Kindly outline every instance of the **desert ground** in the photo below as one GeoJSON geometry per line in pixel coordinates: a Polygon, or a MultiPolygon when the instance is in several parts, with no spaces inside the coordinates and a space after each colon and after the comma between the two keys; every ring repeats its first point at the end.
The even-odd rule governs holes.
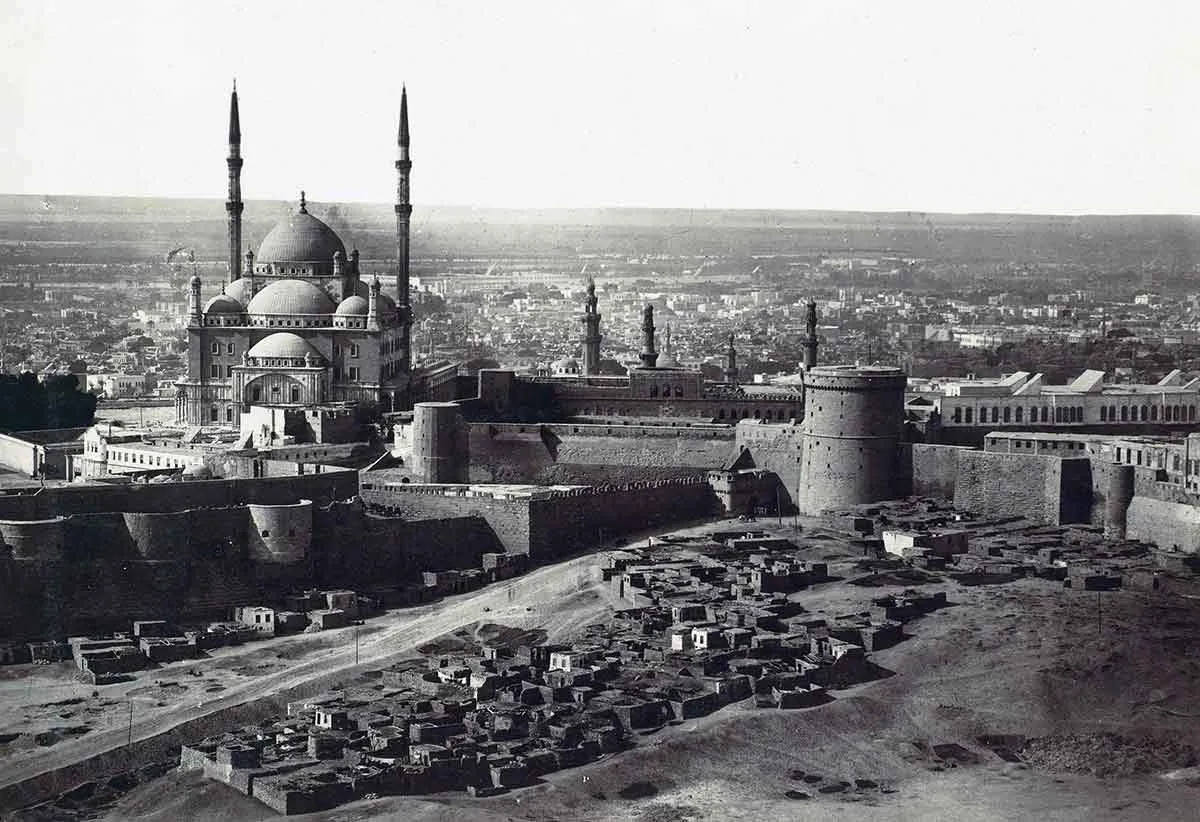
{"type": "MultiPolygon", "coordinates": [[[[457,793],[365,800],[298,820],[644,820],[650,822],[753,819],[1010,820],[1194,820],[1200,803],[1200,712],[1196,709],[1200,668],[1200,612],[1193,596],[1128,590],[1097,594],[1034,578],[999,585],[964,586],[946,579],[922,587],[946,590],[953,605],[906,625],[907,640],[870,658],[895,675],[835,693],[836,700],[816,708],[792,711],[755,709],[753,700],[637,738],[634,749],[551,775],[533,786],[483,800],[457,793]],[[1018,757],[985,742],[987,736],[1029,739],[1018,757]]],[[[135,698],[134,739],[203,711],[278,692],[319,677],[332,688],[372,668],[472,643],[500,624],[561,640],[606,617],[614,603],[591,570],[598,556],[576,558],[439,604],[389,613],[359,629],[359,666],[355,667],[352,628],[228,649],[210,659],[164,667],[96,700],[55,670],[0,682],[1,733],[23,733],[0,748],[0,783],[125,742],[131,696],[135,698]],[[48,746],[29,745],[28,735],[52,726],[91,725],[91,730],[48,746]],[[82,696],[80,704],[49,705],[82,696]]],[[[101,818],[107,820],[256,820],[276,816],[272,810],[220,783],[173,772],[143,782],[104,806],[65,816],[61,808],[22,818],[101,818]]],[[[797,595],[808,609],[844,613],[905,585],[867,588],[831,581],[797,595]]],[[[850,553],[832,543],[812,551],[811,558],[829,560],[832,575],[857,576],[850,553]]],[[[786,525],[759,524],[788,534],[786,525]]]]}

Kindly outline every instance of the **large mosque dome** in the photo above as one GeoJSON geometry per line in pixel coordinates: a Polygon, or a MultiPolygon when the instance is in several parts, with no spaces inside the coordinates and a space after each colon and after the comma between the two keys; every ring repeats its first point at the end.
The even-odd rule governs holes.
{"type": "Polygon", "coordinates": [[[308,357],[314,358],[319,361],[324,359],[321,355],[311,344],[301,337],[291,332],[277,332],[266,337],[251,347],[247,353],[248,357],[298,359],[308,357]]]}
{"type": "Polygon", "coordinates": [[[311,283],[301,280],[286,279],[273,282],[254,295],[245,311],[251,315],[327,315],[333,313],[335,307],[332,299],[323,291],[311,283]]]}
{"type": "Polygon", "coordinates": [[[299,210],[289,215],[272,229],[263,240],[255,261],[260,264],[276,264],[300,262],[312,262],[329,263],[337,252],[347,253],[343,242],[329,226],[307,212],[303,198],[299,210]]]}

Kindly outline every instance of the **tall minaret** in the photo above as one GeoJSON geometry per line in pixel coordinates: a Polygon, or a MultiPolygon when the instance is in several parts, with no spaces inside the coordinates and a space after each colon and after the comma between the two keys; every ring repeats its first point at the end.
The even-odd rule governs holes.
{"type": "Polygon", "coordinates": [[[806,328],[807,334],[803,342],[804,354],[804,370],[808,371],[817,365],[818,336],[817,331],[817,308],[815,300],[810,299],[807,305],[806,328]]]}
{"type": "Polygon", "coordinates": [[[601,336],[600,331],[601,314],[597,311],[597,300],[594,280],[589,278],[587,288],[587,294],[584,313],[581,319],[584,327],[584,334],[582,340],[582,350],[583,354],[582,373],[586,376],[598,374],[599,370],[601,336]]]}
{"type": "Polygon", "coordinates": [[[736,356],[736,351],[734,345],[734,336],[731,332],[728,337],[728,344],[726,354],[726,363],[723,371],[724,379],[727,384],[737,384],[738,372],[736,356]]]}
{"type": "Polygon", "coordinates": [[[640,355],[643,368],[655,368],[658,356],[655,341],[655,329],[653,317],[653,307],[650,303],[644,307],[642,327],[643,335],[643,349],[640,355]]]}
{"type": "Polygon", "coordinates": [[[396,219],[397,277],[397,291],[396,304],[403,335],[403,359],[400,367],[405,374],[409,372],[411,359],[410,348],[411,311],[410,294],[410,220],[412,209],[410,201],[410,174],[412,165],[410,157],[410,142],[406,88],[402,87],[398,140],[398,157],[395,163],[397,174],[397,188],[395,209],[396,219]]]}
{"type": "Polygon", "coordinates": [[[242,234],[241,217],[244,207],[241,194],[240,177],[243,161],[240,154],[241,135],[236,80],[231,94],[228,142],[229,153],[227,158],[228,176],[228,197],[226,205],[229,223],[229,283],[241,277],[242,251],[242,234]]]}

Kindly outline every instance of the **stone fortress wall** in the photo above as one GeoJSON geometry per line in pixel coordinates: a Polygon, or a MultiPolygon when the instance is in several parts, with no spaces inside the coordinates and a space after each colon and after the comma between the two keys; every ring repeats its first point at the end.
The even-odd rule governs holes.
{"type": "Polygon", "coordinates": [[[636,425],[568,423],[546,424],[475,423],[469,425],[469,482],[482,482],[552,484],[617,484],[694,476],[727,465],[736,455],[733,430],[727,427],[702,427],[640,424],[636,425]]]}
{"type": "Polygon", "coordinates": [[[644,529],[711,516],[717,509],[717,500],[710,485],[702,476],[565,489],[514,490],[475,490],[462,486],[419,485],[371,480],[365,481],[361,493],[363,501],[407,518],[478,517],[486,521],[507,553],[528,555],[534,562],[553,559],[644,529]]]}
{"type": "Polygon", "coordinates": [[[0,523],[0,638],[53,636],[116,629],[135,619],[223,618],[229,606],[250,604],[304,586],[369,588],[417,581],[423,570],[479,567],[483,552],[503,549],[482,519],[453,515],[442,521],[410,521],[369,515],[357,498],[358,472],[349,471],[253,480],[218,480],[105,488],[92,485],[40,489],[36,494],[0,496],[0,506],[6,517],[0,523]],[[43,517],[47,508],[64,512],[43,517]]]}

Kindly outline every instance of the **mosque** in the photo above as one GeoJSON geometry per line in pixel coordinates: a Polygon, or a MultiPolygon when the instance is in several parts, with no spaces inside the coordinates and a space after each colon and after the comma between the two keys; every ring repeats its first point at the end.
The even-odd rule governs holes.
{"type": "Polygon", "coordinates": [[[333,229],[309,212],[303,191],[296,211],[273,228],[262,241],[256,257],[251,250],[242,251],[241,134],[236,86],[231,95],[228,144],[228,192],[229,276],[220,293],[201,305],[201,280],[194,276],[189,283],[187,330],[188,342],[187,376],[177,382],[177,419],[183,425],[252,429],[268,442],[281,437],[283,424],[313,428],[349,416],[354,405],[368,402],[386,411],[411,408],[415,390],[427,388],[428,374],[412,374],[410,347],[412,319],[409,284],[410,144],[406,90],[402,95],[398,138],[394,298],[376,274],[367,279],[361,270],[358,250],[349,251],[333,229]]]}

